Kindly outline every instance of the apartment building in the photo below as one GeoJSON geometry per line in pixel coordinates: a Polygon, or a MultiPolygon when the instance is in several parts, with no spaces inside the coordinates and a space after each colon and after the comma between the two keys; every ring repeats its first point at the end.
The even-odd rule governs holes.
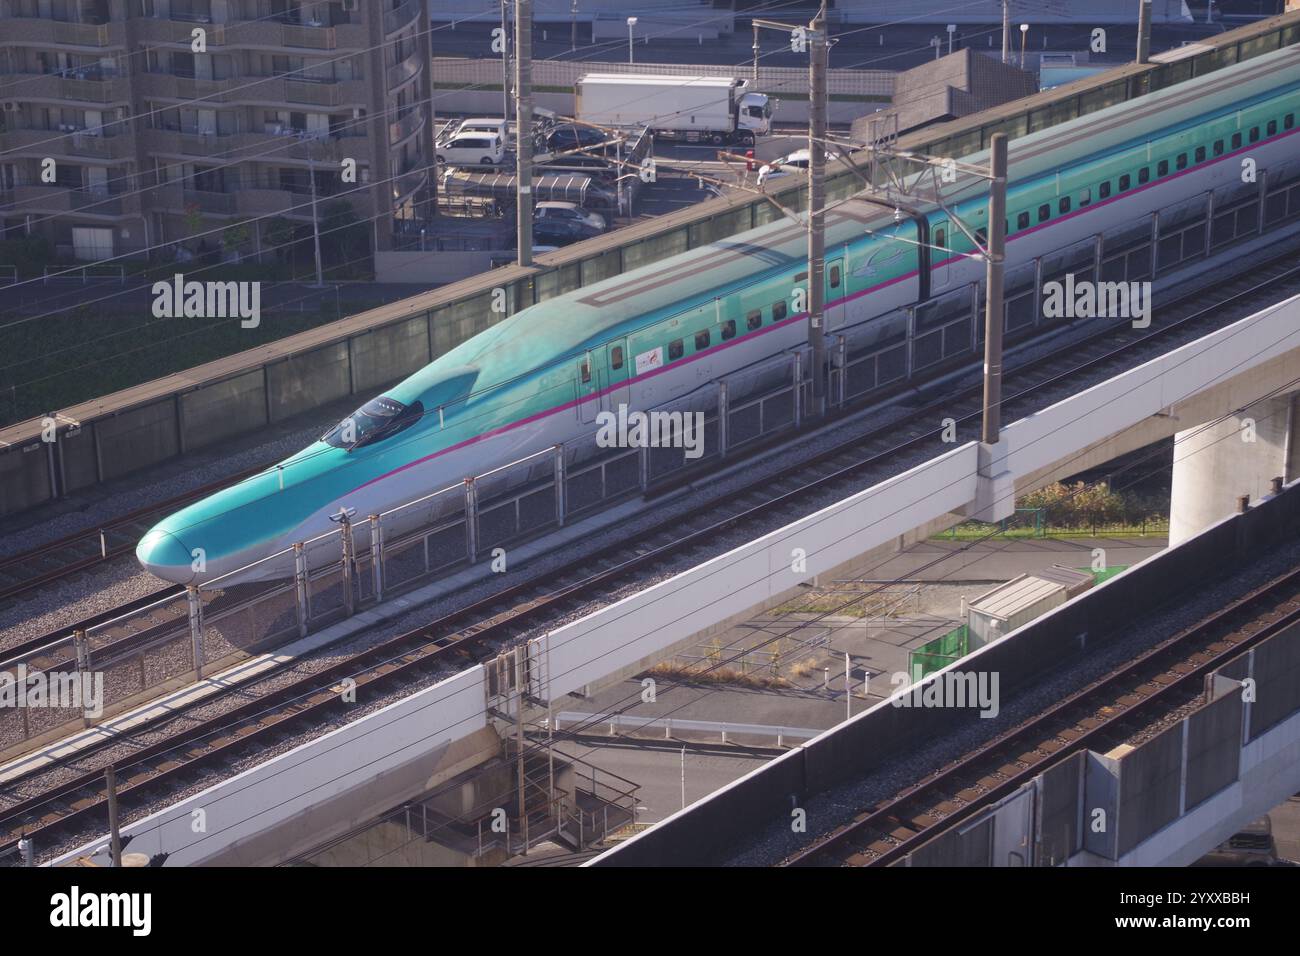
{"type": "MultiPolygon", "coordinates": [[[[246,238],[239,251],[245,255],[267,254],[269,223],[277,217],[310,224],[313,190],[320,204],[342,197],[371,228],[374,249],[392,249],[395,233],[419,229],[436,205],[429,165],[433,156],[427,15],[420,0],[0,0],[0,225],[6,238],[41,234],[81,261],[184,246],[193,250],[195,236],[211,229],[246,238]]],[[[208,248],[221,247],[221,232],[206,238],[208,248]]]]}

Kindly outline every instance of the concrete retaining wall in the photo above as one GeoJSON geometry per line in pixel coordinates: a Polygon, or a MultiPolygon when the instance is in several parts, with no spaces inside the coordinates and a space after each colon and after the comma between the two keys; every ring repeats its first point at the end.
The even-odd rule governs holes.
{"type": "MultiPolygon", "coordinates": [[[[339,835],[425,790],[432,780],[465,770],[497,754],[495,733],[486,725],[484,667],[476,666],[123,828],[123,835],[131,835],[130,851],[152,855],[167,853],[166,865],[264,865],[279,862],[339,835]]],[[[55,866],[87,854],[106,866],[107,854],[102,838],[57,858],[55,866]]]]}

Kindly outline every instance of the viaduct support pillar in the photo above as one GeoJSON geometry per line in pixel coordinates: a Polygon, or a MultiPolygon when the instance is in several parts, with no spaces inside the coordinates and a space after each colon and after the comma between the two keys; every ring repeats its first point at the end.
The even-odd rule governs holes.
{"type": "Polygon", "coordinates": [[[1279,476],[1288,482],[1297,476],[1297,465],[1300,461],[1300,392],[1261,400],[1222,421],[1189,428],[1176,434],[1171,494],[1170,523],[1170,546],[1176,545],[1235,512],[1242,495],[1255,502],[1272,493],[1272,479],[1279,476]]]}

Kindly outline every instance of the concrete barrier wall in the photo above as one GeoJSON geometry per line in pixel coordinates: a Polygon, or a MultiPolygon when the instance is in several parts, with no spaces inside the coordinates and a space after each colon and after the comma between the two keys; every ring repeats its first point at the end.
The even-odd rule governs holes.
{"type": "Polygon", "coordinates": [[[1055,865],[1062,862],[1079,849],[1081,844],[1080,824],[1083,819],[1082,794],[1079,783],[1086,765],[1087,753],[1080,751],[1045,771],[1039,778],[1038,830],[1039,840],[1037,859],[1038,865],[1055,865]]]}
{"type": "Polygon", "coordinates": [[[1022,476],[1034,473],[1148,418],[1300,347],[1300,295],[1266,311],[1241,320],[1008,426],[1002,433],[1004,448],[1001,468],[1022,476]]]}
{"type": "MultiPolygon", "coordinates": [[[[132,837],[129,850],[153,855],[167,853],[167,866],[225,863],[246,865],[273,863],[327,839],[418,793],[448,759],[473,760],[473,754],[457,753],[456,744],[486,728],[484,667],[476,666],[227,780],[122,829],[132,837]],[[349,817],[340,817],[338,803],[348,801],[353,808],[349,817]],[[272,830],[278,831],[270,845],[258,838],[272,830]]],[[[107,855],[102,838],[57,858],[55,866],[87,854],[106,866],[107,855]]]]}
{"type": "Polygon", "coordinates": [[[1118,759],[1119,790],[1117,819],[1113,823],[1117,826],[1119,853],[1125,853],[1179,816],[1184,722],[1179,722],[1118,759]]]}
{"type": "Polygon", "coordinates": [[[1184,805],[1185,809],[1191,809],[1236,780],[1238,775],[1242,738],[1243,708],[1242,694],[1235,689],[1189,715],[1187,722],[1184,805]]]}
{"type": "Polygon", "coordinates": [[[548,697],[553,700],[612,674],[633,671],[654,661],[660,652],[735,615],[740,615],[782,593],[940,516],[964,507],[975,496],[977,448],[973,443],[961,447],[588,616],[553,631],[533,643],[534,653],[548,655],[548,697]],[[794,572],[797,549],[805,555],[802,569],[794,572]]]}

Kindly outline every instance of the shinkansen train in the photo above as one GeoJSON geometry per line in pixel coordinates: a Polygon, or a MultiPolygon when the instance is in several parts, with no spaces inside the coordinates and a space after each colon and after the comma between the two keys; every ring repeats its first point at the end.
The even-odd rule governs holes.
{"type": "MultiPolygon", "coordinates": [[[[807,341],[807,314],[799,310],[808,284],[804,228],[779,220],[523,309],[460,345],[355,411],[316,442],[274,467],[170,515],[145,535],[136,549],[140,564],[162,579],[184,583],[207,581],[333,529],[340,509],[364,518],[548,447],[594,432],[600,410],[649,410],[807,341]]],[[[1178,205],[1213,192],[1224,208],[1266,176],[1274,184],[1300,178],[1300,50],[1292,46],[1010,141],[1007,225],[1008,302],[1027,263],[1098,236],[1152,235],[1152,213],[1163,221],[1156,251],[1163,265],[1211,247],[1225,251],[1270,232],[1263,204],[1184,234],[1178,233],[1178,205]]],[[[909,374],[922,381],[926,369],[978,348],[970,320],[943,327],[943,310],[928,303],[963,298],[985,269],[969,238],[937,204],[892,210],[857,200],[836,207],[826,215],[825,299],[828,331],[872,341],[906,337],[909,374]],[[900,309],[917,304],[914,321],[897,323],[900,309]]],[[[972,176],[953,183],[944,204],[979,231],[987,218],[987,185],[972,176]]],[[[1280,200],[1292,204],[1281,220],[1292,229],[1300,203],[1299,184],[1280,200]]],[[[1050,326],[1034,319],[1034,334],[1051,334],[1050,326]]],[[[1008,324],[1014,334],[1018,321],[1009,307],[1008,324]]],[[[985,163],[986,153],[964,158],[985,163]]]]}

